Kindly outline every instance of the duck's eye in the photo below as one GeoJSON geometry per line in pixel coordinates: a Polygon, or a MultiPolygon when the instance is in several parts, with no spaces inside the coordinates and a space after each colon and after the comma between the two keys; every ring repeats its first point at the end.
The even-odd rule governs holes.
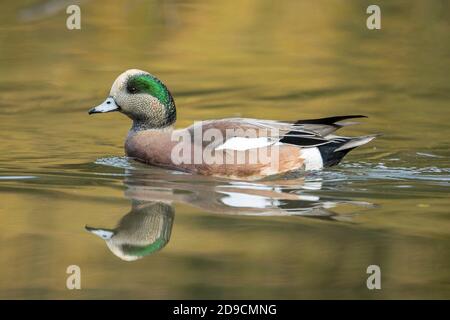
{"type": "Polygon", "coordinates": [[[132,94],[137,92],[137,88],[135,87],[130,87],[129,90],[130,94],[131,92],[132,94]]]}

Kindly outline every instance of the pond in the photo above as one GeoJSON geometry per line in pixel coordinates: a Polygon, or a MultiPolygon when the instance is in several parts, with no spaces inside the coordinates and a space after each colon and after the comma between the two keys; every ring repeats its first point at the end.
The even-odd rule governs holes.
{"type": "Polygon", "coordinates": [[[285,1],[282,6],[272,1],[108,1],[108,5],[95,1],[52,1],[5,1],[0,9],[0,298],[67,299],[205,299],[396,298],[450,298],[449,135],[450,81],[449,3],[442,1],[378,1],[382,12],[382,30],[367,30],[366,23],[368,1],[304,1],[285,1]],[[177,103],[178,127],[185,127],[198,120],[233,117],[292,120],[351,114],[366,114],[360,125],[342,129],[346,136],[382,133],[376,140],[350,153],[340,165],[317,172],[251,182],[204,177],[143,165],[125,157],[123,146],[131,121],[118,113],[89,117],[87,111],[104,100],[114,79],[128,68],[144,69],[157,76],[169,87],[177,103]],[[81,9],[81,30],[66,29],[66,6],[77,2],[81,9]],[[369,265],[379,265],[381,272],[381,290],[368,290],[366,283],[369,265]],[[80,266],[81,290],[69,290],[66,286],[68,266],[80,266]]]}

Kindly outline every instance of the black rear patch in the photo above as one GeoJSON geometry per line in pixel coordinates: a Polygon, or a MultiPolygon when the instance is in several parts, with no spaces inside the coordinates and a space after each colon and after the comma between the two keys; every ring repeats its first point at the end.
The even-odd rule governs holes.
{"type": "Polygon", "coordinates": [[[279,142],[284,143],[307,147],[316,146],[327,142],[329,140],[318,138],[320,137],[307,137],[303,136],[295,135],[295,131],[292,131],[285,135],[279,142]]]}
{"type": "MultiPolygon", "coordinates": [[[[340,163],[340,162],[346,154],[350,151],[354,149],[355,148],[350,148],[338,151],[335,151],[335,150],[351,140],[351,139],[348,138],[343,141],[338,142],[336,141],[332,141],[329,143],[318,146],[318,148],[322,157],[324,167],[328,167],[336,165],[340,163]]],[[[340,139],[343,140],[345,139],[340,139]]]]}

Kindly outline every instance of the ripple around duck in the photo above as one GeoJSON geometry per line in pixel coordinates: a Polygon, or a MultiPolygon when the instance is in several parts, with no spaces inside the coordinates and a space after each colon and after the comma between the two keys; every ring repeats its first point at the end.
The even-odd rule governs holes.
{"type": "Polygon", "coordinates": [[[0,180],[22,180],[31,179],[35,179],[38,177],[34,176],[24,176],[26,175],[20,176],[21,175],[17,176],[12,175],[10,176],[0,176],[0,180]]]}
{"type": "MultiPolygon", "coordinates": [[[[163,200],[181,202],[200,207],[206,211],[250,215],[298,215],[318,217],[331,217],[335,220],[336,214],[330,209],[346,205],[354,207],[353,212],[359,212],[363,209],[372,208],[384,198],[392,198],[402,199],[414,196],[425,198],[445,197],[450,180],[450,169],[438,165],[445,164],[446,158],[432,158],[441,161],[435,165],[420,167],[418,163],[413,166],[406,166],[401,155],[389,155],[376,161],[345,162],[338,166],[315,172],[291,172],[281,177],[272,177],[258,181],[237,181],[201,176],[145,165],[125,157],[109,157],[99,158],[94,163],[62,164],[34,170],[10,170],[0,171],[0,180],[3,190],[10,190],[20,188],[34,190],[38,189],[51,192],[69,192],[74,189],[87,188],[110,188],[118,190],[125,188],[125,197],[147,201],[163,200]]],[[[91,195],[99,199],[105,197],[103,193],[91,195]]]]}
{"type": "Polygon", "coordinates": [[[135,167],[129,159],[130,158],[124,157],[104,157],[106,158],[101,158],[97,159],[94,163],[100,165],[113,167],[117,168],[128,169],[135,169],[135,167]]]}
{"type": "Polygon", "coordinates": [[[355,206],[354,212],[360,212],[364,208],[374,208],[379,200],[385,197],[401,199],[415,195],[426,198],[443,196],[446,192],[446,188],[440,188],[440,193],[435,190],[437,185],[447,187],[450,180],[450,169],[436,166],[388,166],[385,160],[378,162],[346,162],[337,167],[315,172],[292,172],[281,177],[272,177],[263,180],[249,182],[218,179],[158,168],[138,163],[125,157],[109,157],[99,159],[94,163],[107,167],[124,169],[125,184],[132,197],[137,194],[145,200],[159,196],[173,200],[201,206],[208,202],[208,210],[213,211],[219,208],[221,212],[251,215],[300,215],[316,217],[330,217],[336,221],[336,214],[329,209],[344,205],[355,206]]]}
{"type": "MultiPolygon", "coordinates": [[[[414,166],[408,167],[387,165],[383,162],[374,163],[361,161],[359,162],[347,162],[342,164],[337,167],[314,172],[292,172],[285,175],[280,179],[280,177],[264,179],[265,182],[275,181],[274,185],[279,184],[283,185],[283,181],[287,183],[290,181],[301,178],[310,183],[303,189],[317,189],[317,183],[330,182],[340,182],[363,181],[384,180],[404,182],[410,180],[420,182],[437,182],[444,186],[448,186],[450,182],[450,168],[446,168],[435,166],[428,166],[422,167],[414,166]]],[[[95,160],[95,164],[104,166],[130,170],[142,170],[149,174],[155,168],[133,161],[126,157],[106,157],[95,160]]],[[[253,184],[242,181],[231,181],[230,179],[229,183],[241,188],[245,188],[253,184]]],[[[164,170],[172,175],[189,176],[191,181],[192,176],[183,172],[179,172],[170,170],[164,170]]],[[[202,181],[203,177],[196,176],[197,179],[202,181]]],[[[111,174],[107,172],[97,174],[111,174]]]]}
{"type": "Polygon", "coordinates": [[[383,180],[409,180],[437,182],[442,182],[442,185],[447,185],[450,181],[450,168],[440,168],[436,166],[420,167],[414,167],[388,166],[383,163],[372,164],[364,162],[365,163],[347,163],[342,165],[341,171],[354,180],[374,179],[383,180]]]}

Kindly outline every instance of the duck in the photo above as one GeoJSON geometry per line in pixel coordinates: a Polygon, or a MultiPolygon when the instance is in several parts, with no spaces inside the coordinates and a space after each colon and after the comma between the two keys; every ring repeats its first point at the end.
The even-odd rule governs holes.
{"type": "Polygon", "coordinates": [[[127,261],[135,261],[144,257],[155,253],[163,249],[168,243],[170,239],[175,213],[173,206],[169,203],[158,201],[141,201],[132,199],[130,212],[123,216],[115,228],[111,229],[99,227],[85,226],[85,230],[99,237],[104,240],[107,246],[113,254],[122,260],[127,261]]]}
{"type": "Polygon", "coordinates": [[[363,115],[349,115],[303,120],[286,121],[246,118],[229,118],[199,121],[186,128],[175,129],[177,114],[174,98],[168,88],[160,79],[146,71],[131,68],[119,75],[113,83],[108,96],[104,102],[88,111],[90,115],[99,113],[120,112],[131,119],[132,124],[125,141],[124,149],[127,157],[146,164],[189,173],[239,180],[257,180],[273,176],[278,176],[294,171],[315,171],[338,164],[348,152],[373,140],[379,134],[374,134],[356,137],[338,136],[334,134],[336,130],[356,123],[353,119],[367,117],[363,115]]]}

